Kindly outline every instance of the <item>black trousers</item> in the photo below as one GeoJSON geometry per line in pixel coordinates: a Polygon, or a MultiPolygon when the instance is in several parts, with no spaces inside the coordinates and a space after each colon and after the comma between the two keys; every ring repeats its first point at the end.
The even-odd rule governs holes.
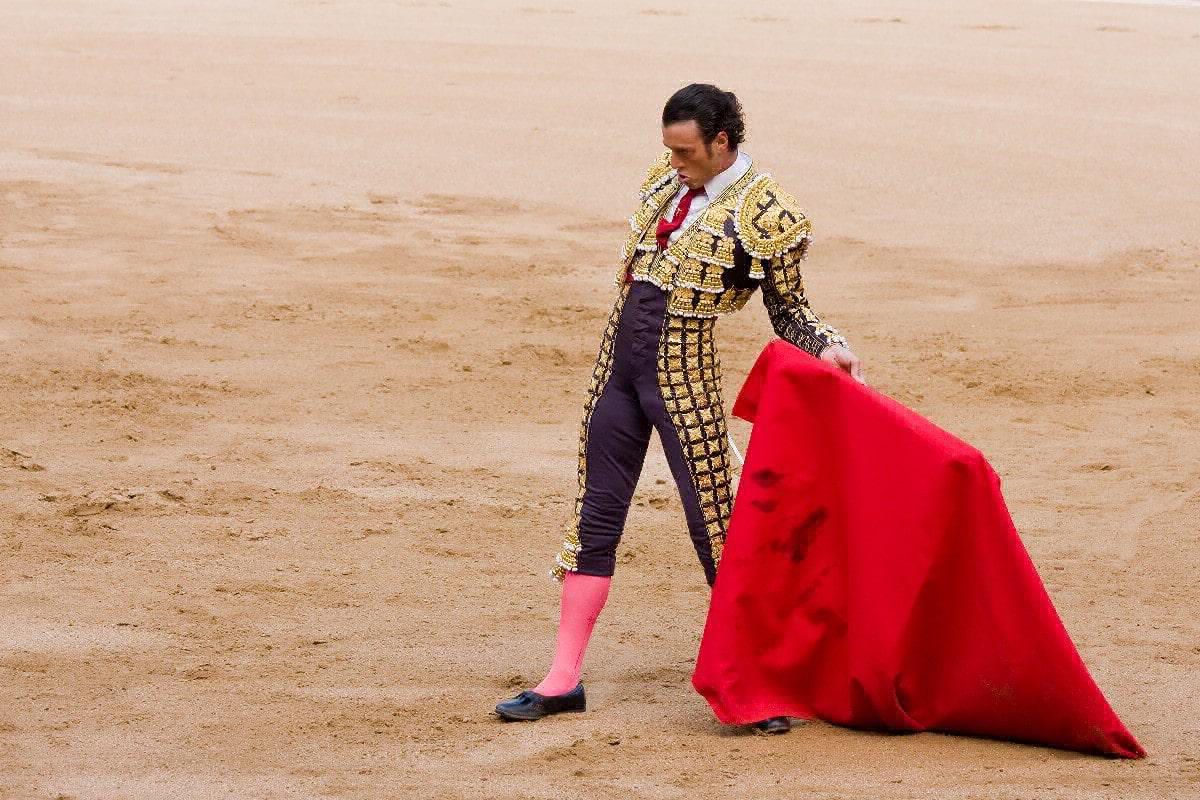
{"type": "Polygon", "coordinates": [[[577,559],[579,574],[610,576],[614,574],[617,549],[637,482],[640,477],[652,430],[657,431],[682,502],[691,539],[710,587],[715,579],[715,567],[711,543],[688,460],[684,456],[680,438],[662,399],[658,375],[658,355],[664,326],[666,293],[651,283],[639,281],[632,284],[622,309],[614,343],[612,372],[593,411],[587,428],[586,473],[579,523],[580,548],[577,559]]]}

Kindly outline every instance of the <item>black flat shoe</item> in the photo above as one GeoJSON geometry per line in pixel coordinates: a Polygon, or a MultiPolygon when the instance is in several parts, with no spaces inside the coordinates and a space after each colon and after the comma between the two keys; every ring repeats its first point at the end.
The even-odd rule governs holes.
{"type": "Polygon", "coordinates": [[[755,723],[751,726],[756,730],[769,735],[775,735],[788,733],[791,729],[791,723],[789,718],[785,716],[778,716],[769,718],[755,723]]]}
{"type": "Polygon", "coordinates": [[[583,684],[579,683],[573,690],[563,695],[548,696],[529,690],[524,691],[514,698],[500,702],[495,708],[496,713],[503,719],[509,721],[528,721],[537,720],[549,715],[567,712],[582,712],[586,710],[586,698],[583,684]]]}

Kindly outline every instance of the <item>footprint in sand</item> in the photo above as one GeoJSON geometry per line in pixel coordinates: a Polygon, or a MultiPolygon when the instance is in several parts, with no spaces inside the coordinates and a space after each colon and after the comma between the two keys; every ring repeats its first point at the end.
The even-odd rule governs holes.
{"type": "Polygon", "coordinates": [[[907,22],[904,19],[899,17],[893,17],[889,18],[881,17],[867,17],[865,18],[857,18],[853,21],[856,23],[864,23],[868,24],[877,23],[896,23],[903,24],[907,22]]]}
{"type": "Polygon", "coordinates": [[[479,196],[438,194],[428,194],[413,203],[422,213],[444,215],[496,216],[519,213],[520,208],[517,203],[497,198],[479,196]]]}
{"type": "Polygon", "coordinates": [[[14,449],[0,446],[0,466],[7,466],[26,471],[44,471],[46,467],[33,461],[32,457],[24,453],[14,449]]]}
{"type": "Polygon", "coordinates": [[[39,148],[26,148],[27,152],[31,152],[42,158],[122,169],[138,172],[160,173],[174,175],[183,174],[185,170],[181,166],[167,163],[143,161],[125,161],[113,160],[97,154],[76,151],[39,148]]]}
{"type": "Polygon", "coordinates": [[[594,220],[569,223],[560,226],[559,230],[565,232],[578,233],[601,232],[614,232],[626,229],[626,223],[620,221],[604,219],[596,219],[594,220]]]}
{"type": "Polygon", "coordinates": [[[399,198],[397,195],[368,192],[367,197],[371,205],[395,205],[399,203],[399,198]]]}

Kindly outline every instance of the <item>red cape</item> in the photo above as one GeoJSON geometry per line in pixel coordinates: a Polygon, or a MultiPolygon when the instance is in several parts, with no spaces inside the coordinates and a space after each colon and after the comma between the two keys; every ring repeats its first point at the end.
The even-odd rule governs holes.
{"type": "Polygon", "coordinates": [[[732,413],[755,423],[692,682],[723,723],[740,725],[778,715],[819,719],[845,726],[903,732],[931,730],[993,737],[1132,758],[1146,754],[1111,709],[1074,647],[1013,525],[1001,493],[1000,480],[981,453],[895,401],[855,382],[841,371],[778,339],[764,349],[738,397],[732,413]]]}

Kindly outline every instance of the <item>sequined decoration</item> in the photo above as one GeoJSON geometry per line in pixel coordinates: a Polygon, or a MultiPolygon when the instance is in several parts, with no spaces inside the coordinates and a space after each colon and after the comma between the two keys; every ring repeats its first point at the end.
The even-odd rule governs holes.
{"type": "Polygon", "coordinates": [[[815,356],[819,356],[824,348],[831,345],[849,346],[835,327],[821,320],[811,308],[805,295],[801,268],[806,247],[802,247],[765,261],[766,279],[762,282],[763,300],[774,330],[777,335],[815,356]]]}
{"type": "Polygon", "coordinates": [[[715,319],[669,315],[665,318],[658,356],[658,380],[662,397],[676,429],[701,507],[715,565],[719,564],[732,504],[732,484],[726,424],[721,389],[721,371],[714,338],[715,319]]]}
{"type": "Polygon", "coordinates": [[[745,188],[736,201],[735,220],[738,237],[747,253],[754,258],[769,259],[801,245],[808,239],[811,231],[811,222],[800,208],[795,198],[784,190],[766,173],[759,173],[745,188]]]}

